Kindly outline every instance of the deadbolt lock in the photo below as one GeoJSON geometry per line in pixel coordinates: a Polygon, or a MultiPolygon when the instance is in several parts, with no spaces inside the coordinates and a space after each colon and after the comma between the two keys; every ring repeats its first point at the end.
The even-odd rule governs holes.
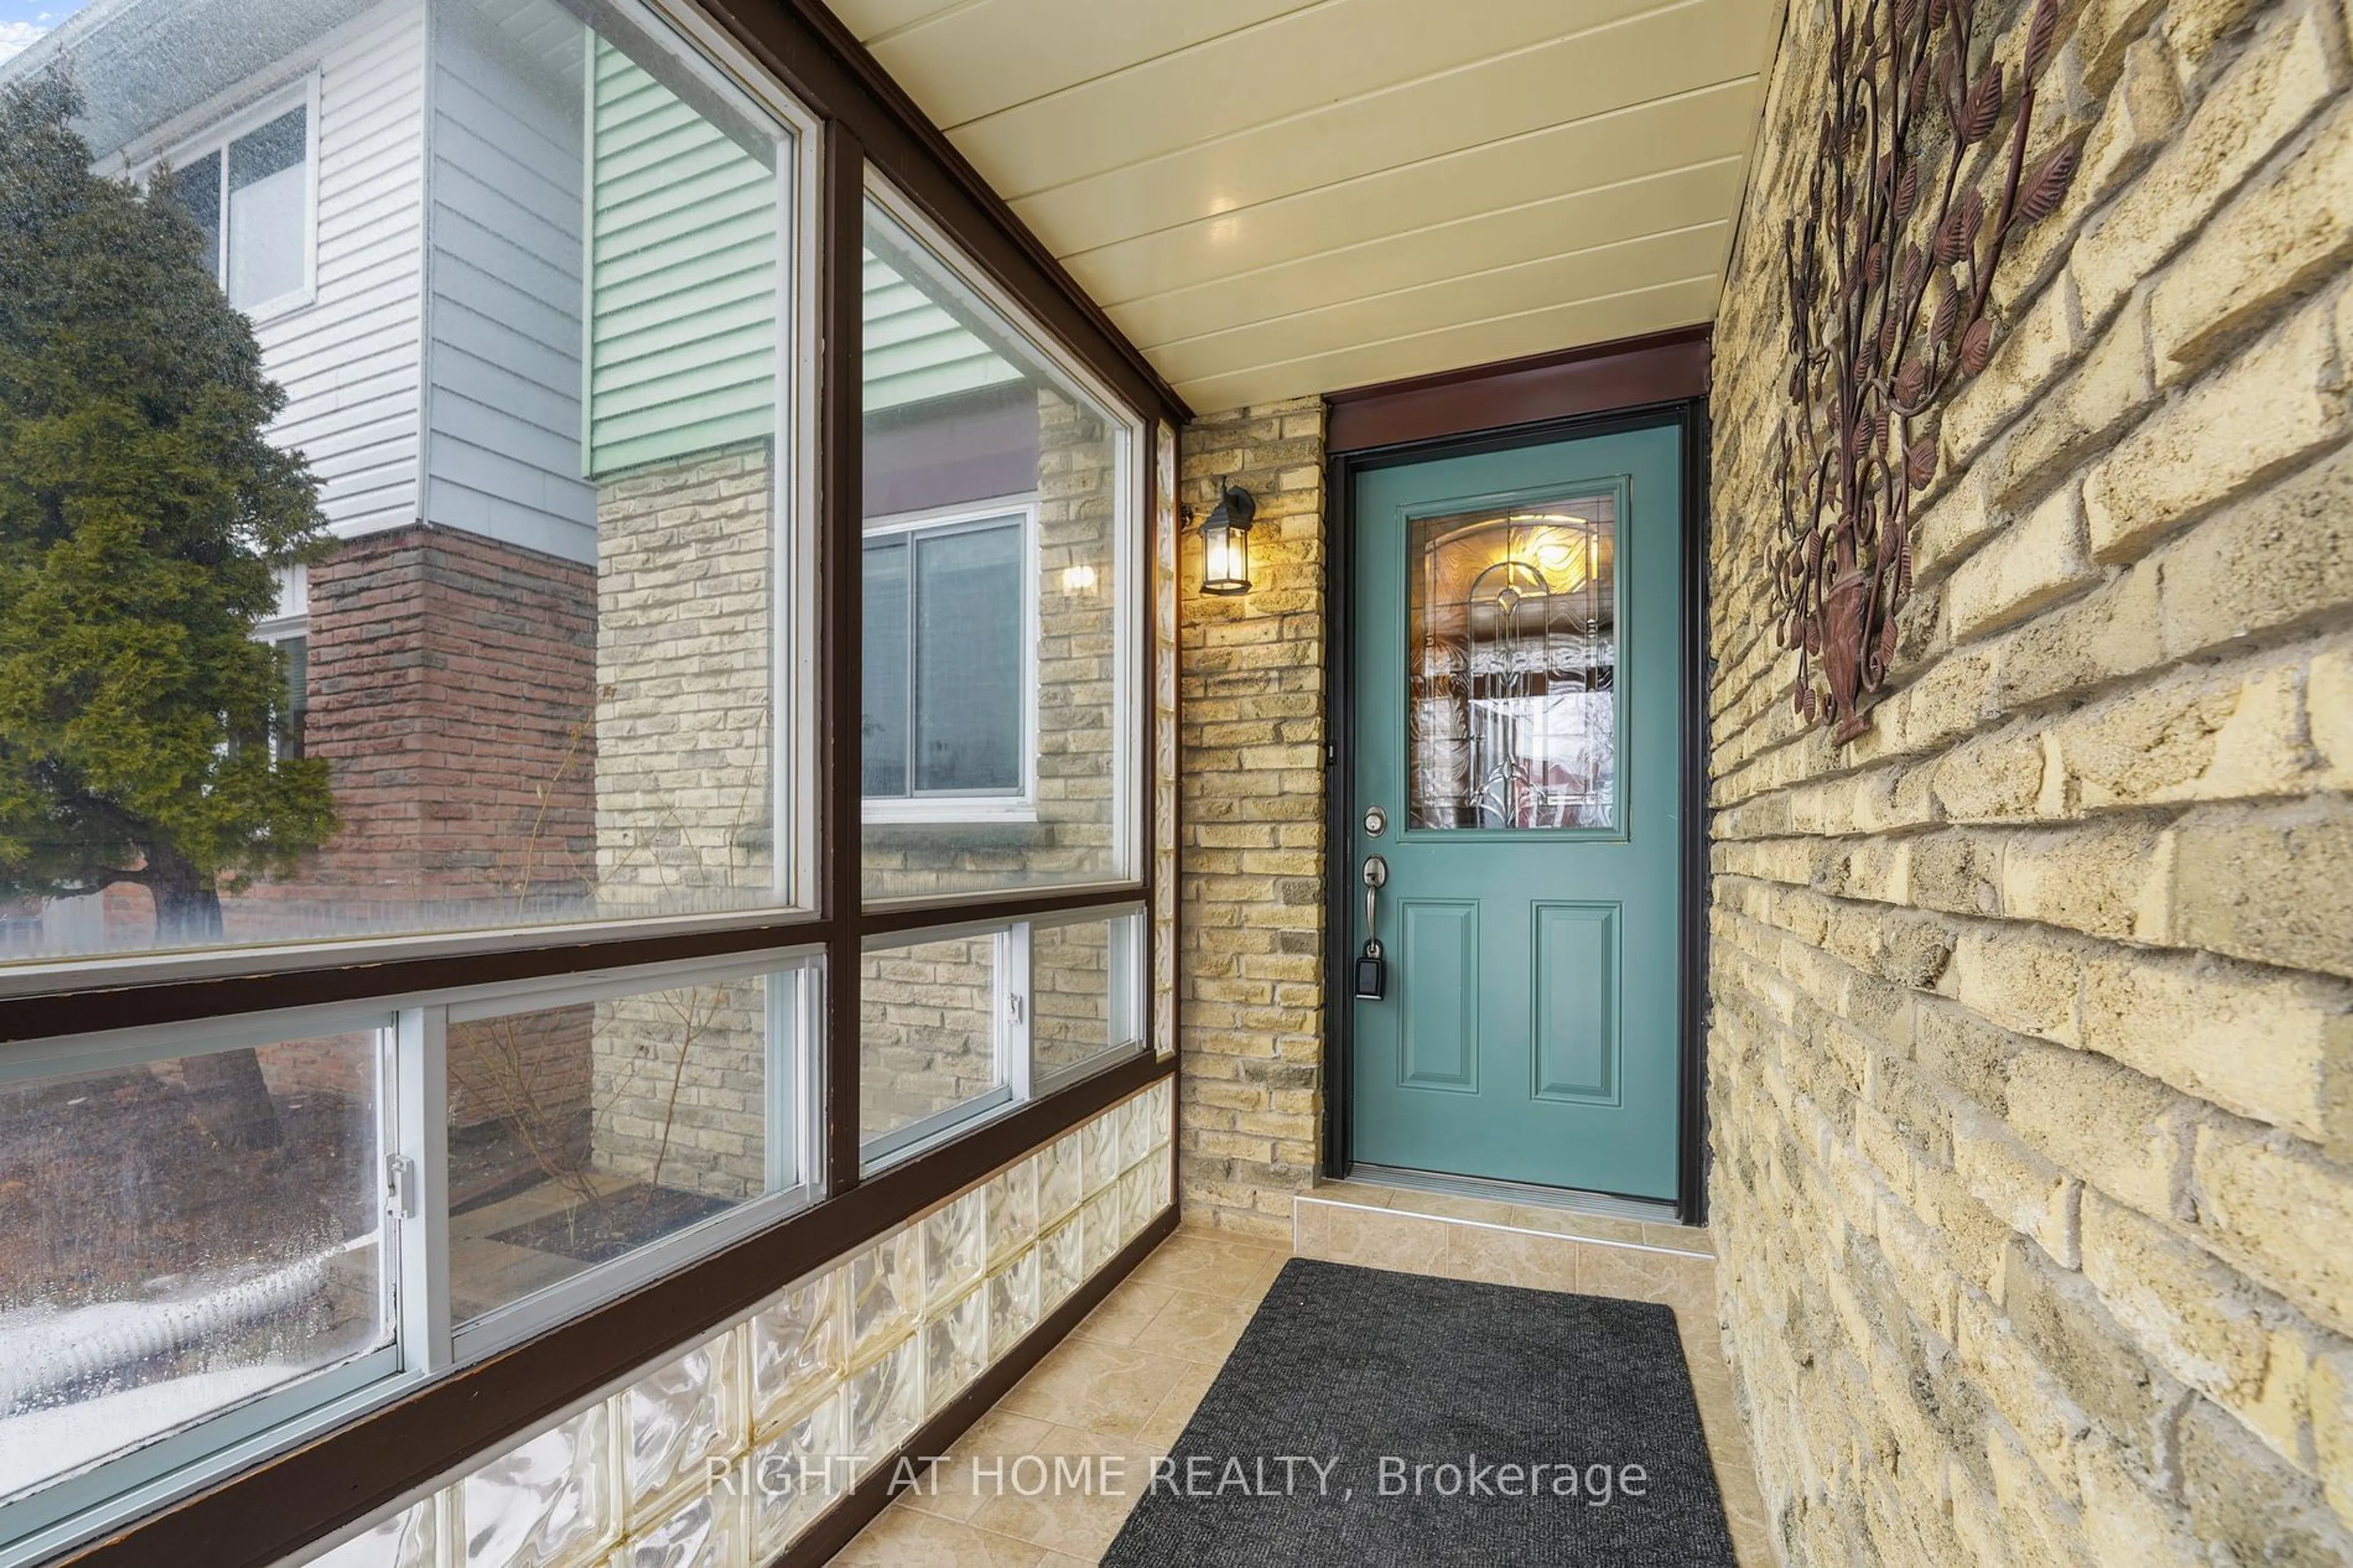
{"type": "Polygon", "coordinates": [[[1363,822],[1364,829],[1368,837],[1378,837],[1385,834],[1388,824],[1388,819],[1385,810],[1378,805],[1367,806],[1364,814],[1363,822]]]}

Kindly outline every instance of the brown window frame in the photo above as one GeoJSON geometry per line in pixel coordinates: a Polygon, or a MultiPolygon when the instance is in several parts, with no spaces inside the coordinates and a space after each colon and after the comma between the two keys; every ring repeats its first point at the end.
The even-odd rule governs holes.
{"type": "MultiPolygon", "coordinates": [[[[1177,1068],[1152,1042],[1174,1037],[1174,997],[1145,986],[1142,1048],[1075,1082],[997,1114],[954,1140],[862,1176],[859,1131],[859,961],[865,938],[960,921],[1001,921],[1141,902],[1146,910],[1143,973],[1152,974],[1160,821],[1153,775],[1156,602],[1168,590],[1152,533],[1163,521],[1156,453],[1162,432],[1189,421],[1190,409],[819,0],[670,0],[701,12],[818,121],[817,444],[818,746],[806,774],[816,782],[817,909],[460,938],[448,936],[192,955],[185,977],[112,981],[101,963],[43,986],[0,984],[0,1043],[819,945],[827,954],[823,1199],[804,1210],[516,1345],[359,1415],[335,1429],[62,1552],[50,1561],[98,1568],[262,1568],[377,1511],[695,1337],[747,1313],[781,1286],[854,1248],[1177,1068]],[[978,272],[1142,421],[1127,499],[1139,521],[1137,633],[1130,648],[1138,837],[1133,878],[1065,889],[864,903],[860,883],[859,588],[862,556],[861,232],[869,163],[961,250],[958,259],[978,272]]],[[[1005,1363],[918,1436],[968,1421],[1018,1365],[1005,1363]]],[[[1082,1294],[1087,1303],[1173,1223],[1165,1214],[1082,1294]]],[[[1024,1363],[1076,1318],[1067,1306],[1016,1353],[1024,1363]]],[[[860,1496],[818,1533],[829,1541],[881,1506],[860,1496]]]]}

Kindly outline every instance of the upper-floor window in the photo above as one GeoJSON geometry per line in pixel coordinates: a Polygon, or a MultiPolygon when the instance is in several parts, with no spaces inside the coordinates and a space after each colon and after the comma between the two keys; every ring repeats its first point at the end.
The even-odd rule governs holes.
{"type": "Polygon", "coordinates": [[[174,160],[174,183],[181,198],[205,233],[207,257],[231,304],[252,314],[299,302],[309,289],[311,223],[311,116],[307,102],[295,104],[254,125],[248,117],[234,123],[251,127],[190,143],[174,160]]]}
{"type": "Polygon", "coordinates": [[[277,649],[283,664],[287,690],[286,702],[271,729],[270,741],[275,757],[301,760],[305,754],[305,729],[308,712],[308,629],[298,623],[293,627],[260,637],[277,649]]]}
{"type": "Polygon", "coordinates": [[[1034,510],[1022,504],[981,512],[869,523],[864,551],[862,791],[872,815],[959,815],[983,810],[1019,810],[1028,805],[1036,684],[1028,668],[1030,585],[1035,580],[1034,510]]]}

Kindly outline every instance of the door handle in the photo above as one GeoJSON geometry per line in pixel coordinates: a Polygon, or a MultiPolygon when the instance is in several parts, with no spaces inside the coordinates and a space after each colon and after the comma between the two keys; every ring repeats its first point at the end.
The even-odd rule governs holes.
{"type": "Polygon", "coordinates": [[[1385,858],[1375,854],[1365,860],[1360,877],[1366,890],[1366,939],[1357,962],[1356,996],[1366,1000],[1383,1000],[1386,992],[1385,967],[1382,946],[1377,935],[1377,893],[1388,879],[1388,869],[1385,858]]]}
{"type": "Polygon", "coordinates": [[[1379,890],[1388,881],[1388,868],[1385,857],[1374,854],[1366,858],[1362,868],[1361,879],[1366,890],[1366,918],[1368,949],[1377,957],[1380,951],[1377,936],[1377,915],[1379,890]]]}

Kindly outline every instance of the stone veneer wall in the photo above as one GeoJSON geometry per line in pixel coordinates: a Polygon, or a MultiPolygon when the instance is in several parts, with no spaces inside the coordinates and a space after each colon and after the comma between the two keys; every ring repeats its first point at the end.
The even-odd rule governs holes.
{"type": "MultiPolygon", "coordinates": [[[[599,903],[613,914],[689,912],[764,900],[773,875],[771,785],[773,471],[767,442],[720,448],[611,478],[600,485],[596,715],[596,848],[599,903]]],[[[765,1180],[765,987],[750,981],[638,994],[595,1005],[593,1164],[604,1172],[735,1200],[759,1193],[765,1180]]]]}
{"type": "Polygon", "coordinates": [[[1215,506],[1221,479],[1243,484],[1259,500],[1250,542],[1254,587],[1247,596],[1218,597],[1200,594],[1201,548],[1197,527],[1181,535],[1178,565],[1179,695],[1178,983],[1182,988],[1180,1173],[1187,1213],[1195,1221],[1271,1237],[1289,1236],[1291,1194],[1313,1184],[1319,1163],[1324,899],[1324,408],[1313,396],[1202,418],[1180,436],[1180,491],[1197,523],[1215,506]]]}
{"type": "Polygon", "coordinates": [[[2353,462],[2347,392],[2353,351],[2353,121],[2344,14],[2335,0],[2084,0],[2069,7],[2050,125],[2089,129],[2083,169],[2065,208],[2034,234],[1998,294],[2004,346],[1943,423],[1947,470],[1925,514],[1918,576],[1892,689],[1867,738],[1841,751],[1790,714],[1791,658],[1773,648],[1764,555],[1776,510],[1771,441],[1786,374],[1780,241],[1822,75],[1823,24],[1793,6],[1716,336],[1712,647],[1715,656],[1710,1089],[1722,1310],[1783,1552],[1790,1563],[2341,1563],[2353,1546],[2353,462]]]}
{"type": "Polygon", "coordinates": [[[773,868],[771,782],[773,472],[766,441],[709,451],[607,479],[599,489],[596,745],[597,891],[608,914],[689,912],[764,900],[773,868]]]}

